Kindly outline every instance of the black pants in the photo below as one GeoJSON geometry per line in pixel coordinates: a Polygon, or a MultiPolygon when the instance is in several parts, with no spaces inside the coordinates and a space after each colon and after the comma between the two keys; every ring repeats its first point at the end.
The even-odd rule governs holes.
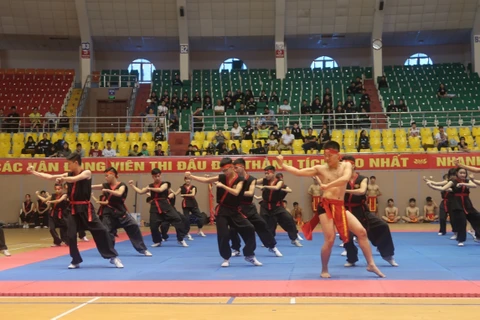
{"type": "MultiPolygon", "coordinates": [[[[445,209],[445,205],[441,204],[439,210],[439,220],[440,226],[439,233],[446,234],[447,232],[446,225],[447,227],[447,216],[449,215],[445,209]]],[[[456,232],[456,230],[454,227],[454,223],[452,217],[450,217],[450,223],[452,228],[452,232],[456,232]]]]}
{"type": "Polygon", "coordinates": [[[6,250],[9,248],[6,245],[5,237],[3,228],[0,225],[0,250],[6,250]]]}
{"type": "Polygon", "coordinates": [[[38,226],[48,226],[49,224],[49,218],[48,211],[41,214],[37,212],[34,215],[35,225],[38,226]]]}
{"type": "Polygon", "coordinates": [[[473,208],[467,210],[468,214],[467,214],[462,210],[453,210],[453,214],[450,218],[456,221],[454,222],[457,232],[457,242],[466,242],[466,227],[467,221],[470,223],[476,234],[480,234],[480,214],[473,208]]]}
{"type": "Polygon", "coordinates": [[[108,259],[117,257],[118,253],[114,248],[114,244],[106,228],[96,214],[92,204],[88,204],[91,206],[92,216],[92,221],[88,221],[88,209],[87,205],[76,205],[75,211],[75,215],[67,214],[68,238],[70,253],[72,260],[71,264],[78,264],[83,262],[77,244],[77,234],[78,230],[88,230],[92,235],[95,243],[99,252],[103,258],[108,259]]]}
{"type": "Polygon", "coordinates": [[[298,231],[296,227],[295,221],[293,219],[292,215],[287,212],[284,207],[275,207],[270,210],[262,205],[260,211],[261,209],[261,216],[265,221],[267,225],[268,230],[275,238],[276,232],[277,222],[288,234],[289,238],[293,241],[297,239],[298,235],[298,231]]]}
{"type": "Polygon", "coordinates": [[[194,215],[197,219],[197,225],[198,229],[204,228],[203,227],[205,223],[204,221],[204,217],[200,211],[197,207],[185,207],[187,208],[182,208],[183,212],[183,215],[187,218],[186,233],[188,234],[190,231],[190,214],[194,215]]]}
{"type": "Polygon", "coordinates": [[[162,235],[159,229],[163,223],[167,223],[172,225],[176,229],[177,241],[183,241],[186,234],[185,231],[184,221],[181,216],[172,206],[168,207],[162,207],[162,212],[161,214],[154,210],[151,210],[150,215],[150,227],[152,238],[153,243],[162,243],[162,235]]]}
{"type": "Polygon", "coordinates": [[[20,213],[20,218],[22,222],[23,223],[27,223],[29,224],[34,222],[35,220],[35,213],[33,212],[26,214],[22,211],[21,215],[20,213]]]}
{"type": "MultiPolygon", "coordinates": [[[[244,214],[254,227],[257,234],[262,242],[264,246],[270,249],[275,247],[277,243],[274,237],[270,232],[265,221],[258,213],[255,205],[251,205],[247,206],[242,206],[241,209],[244,214]]],[[[237,231],[235,228],[230,228],[230,234],[232,245],[231,247],[233,250],[240,251],[241,245],[241,241],[237,231]]]]}
{"type": "MultiPolygon", "coordinates": [[[[395,250],[390,230],[388,224],[380,218],[376,216],[362,207],[355,207],[351,209],[352,214],[357,218],[366,230],[368,239],[369,239],[373,246],[377,247],[382,257],[386,258],[394,256],[394,250],[395,250]]],[[[353,233],[350,233],[350,241],[344,244],[344,248],[347,252],[347,262],[354,263],[358,261],[358,250],[353,239],[353,233]]]]}
{"type": "Polygon", "coordinates": [[[79,229],[78,232],[78,238],[80,239],[84,239],[82,238],[86,237],[86,233],[85,230],[83,230],[79,229]]]}
{"type": "MultiPolygon", "coordinates": [[[[160,228],[161,236],[163,240],[168,240],[169,237],[168,232],[171,224],[167,221],[163,221],[161,224],[160,228]]],[[[185,232],[187,229],[187,224],[189,229],[190,225],[190,222],[188,218],[183,214],[182,214],[177,210],[174,208],[182,220],[183,223],[185,227],[185,232]]],[[[189,233],[187,232],[186,231],[184,236],[185,236],[189,233]]]]}
{"type": "Polygon", "coordinates": [[[117,228],[123,228],[127,234],[135,250],[140,253],[144,253],[147,249],[147,248],[143,240],[143,236],[137,223],[130,214],[126,213],[122,216],[116,216],[108,214],[104,214],[102,222],[107,229],[114,244],[115,244],[115,237],[117,233],[117,228]]]}
{"type": "Polygon", "coordinates": [[[219,251],[222,258],[226,260],[229,260],[231,256],[231,251],[229,243],[230,241],[230,228],[235,228],[243,239],[245,243],[243,251],[244,256],[253,256],[256,248],[255,229],[250,221],[240,213],[238,209],[227,207],[223,205],[219,205],[216,218],[217,238],[219,251]]]}
{"type": "Polygon", "coordinates": [[[67,222],[65,218],[59,219],[58,217],[54,217],[50,216],[49,219],[49,229],[51,236],[52,234],[53,241],[55,245],[59,245],[63,242],[69,245],[68,232],[67,222]],[[56,228],[60,228],[60,237],[58,234],[56,230],[56,228]]]}

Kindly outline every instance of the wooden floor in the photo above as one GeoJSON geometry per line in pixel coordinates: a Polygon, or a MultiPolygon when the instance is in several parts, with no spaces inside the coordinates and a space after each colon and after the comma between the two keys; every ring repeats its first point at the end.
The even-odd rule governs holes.
{"type": "Polygon", "coordinates": [[[146,319],[178,320],[183,319],[208,320],[216,319],[223,320],[259,320],[272,319],[276,320],[309,319],[313,317],[317,319],[360,320],[407,320],[416,319],[449,320],[457,318],[467,318],[480,313],[480,304],[478,299],[435,299],[403,298],[290,298],[220,298],[53,298],[0,298],[0,319],[31,320],[54,319],[77,320],[113,319],[117,320],[146,319]]]}

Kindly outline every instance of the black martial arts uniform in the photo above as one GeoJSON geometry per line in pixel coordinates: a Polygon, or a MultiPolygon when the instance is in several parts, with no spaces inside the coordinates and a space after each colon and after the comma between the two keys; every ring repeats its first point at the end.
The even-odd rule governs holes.
{"type": "MultiPolygon", "coordinates": [[[[467,220],[469,221],[476,234],[480,234],[480,215],[478,211],[474,208],[469,196],[470,192],[469,188],[462,186],[457,185],[462,182],[456,178],[449,181],[453,182],[452,190],[453,198],[451,202],[451,221],[453,218],[455,227],[457,231],[457,241],[462,243],[466,241],[466,226],[467,220]]],[[[468,183],[469,181],[467,178],[464,183],[468,183]]]]}
{"type": "MultiPolygon", "coordinates": [[[[49,217],[49,230],[51,235],[53,239],[54,244],[58,246],[62,243],[69,244],[68,233],[67,218],[69,203],[66,199],[58,203],[55,203],[51,209],[49,217]],[[56,230],[58,227],[60,230],[60,237],[56,230]]],[[[51,200],[54,201],[61,198],[63,194],[61,195],[53,194],[51,200]]]]}
{"type": "MultiPolygon", "coordinates": [[[[186,231],[187,235],[190,231],[190,214],[193,214],[197,219],[197,225],[198,229],[203,228],[204,223],[204,217],[198,208],[198,204],[195,197],[183,197],[182,206],[183,215],[187,218],[186,231]]],[[[197,191],[195,186],[191,185],[187,186],[183,185],[180,187],[182,195],[191,194],[193,190],[197,191]]]]}

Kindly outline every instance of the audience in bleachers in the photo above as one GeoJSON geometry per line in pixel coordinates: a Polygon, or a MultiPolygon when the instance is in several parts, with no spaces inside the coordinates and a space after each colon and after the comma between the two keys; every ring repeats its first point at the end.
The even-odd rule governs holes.
{"type": "Polygon", "coordinates": [[[359,140],[358,143],[357,151],[360,152],[360,150],[365,149],[370,149],[370,141],[366,131],[364,130],[362,130],[360,134],[359,140]]]}
{"type": "Polygon", "coordinates": [[[107,141],[106,146],[102,153],[104,157],[116,157],[116,150],[112,148],[112,143],[111,141],[107,141]]]}
{"type": "Polygon", "coordinates": [[[387,88],[389,87],[387,81],[386,77],[384,76],[382,76],[378,82],[378,86],[379,90],[381,88],[387,88]]]}
{"type": "MultiPolygon", "coordinates": [[[[102,157],[103,155],[102,150],[99,150],[99,144],[98,142],[94,142],[93,147],[90,151],[89,154],[90,157],[102,157]]],[[[138,149],[138,146],[137,147],[138,149]]]]}
{"type": "Polygon", "coordinates": [[[447,133],[444,131],[444,127],[442,126],[440,126],[438,127],[439,131],[435,136],[435,144],[439,152],[441,149],[442,148],[448,148],[449,144],[448,137],[447,133]]]}
{"type": "Polygon", "coordinates": [[[32,156],[33,157],[35,153],[36,149],[36,145],[35,142],[31,136],[28,136],[27,141],[25,144],[23,151],[22,149],[22,154],[27,154],[32,156]]]}

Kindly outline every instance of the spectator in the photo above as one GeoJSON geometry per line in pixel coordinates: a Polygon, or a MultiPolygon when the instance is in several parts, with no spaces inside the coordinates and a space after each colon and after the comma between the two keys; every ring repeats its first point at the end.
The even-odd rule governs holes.
{"type": "Polygon", "coordinates": [[[228,151],[229,152],[226,144],[224,143],[219,146],[218,144],[217,147],[217,155],[228,155],[228,151]]]}
{"type": "Polygon", "coordinates": [[[34,107],[32,111],[32,113],[30,113],[29,117],[32,131],[34,131],[34,130],[38,132],[40,128],[41,122],[41,115],[38,111],[38,107],[34,107]]]}
{"type": "Polygon", "coordinates": [[[468,152],[471,150],[468,148],[468,144],[466,142],[465,137],[460,137],[460,141],[458,145],[458,150],[462,152],[468,152]]]}
{"type": "Polygon", "coordinates": [[[34,202],[31,201],[31,197],[29,193],[25,195],[25,200],[22,204],[22,209],[20,214],[20,218],[23,224],[23,228],[27,229],[29,228],[29,224],[34,222],[34,218],[36,210],[36,206],[34,202]]]}
{"type": "Polygon", "coordinates": [[[351,81],[350,84],[351,85],[347,88],[346,93],[350,95],[351,94],[355,94],[356,90],[356,86],[354,81],[351,81]]]}
{"type": "Polygon", "coordinates": [[[330,88],[326,88],[323,96],[323,100],[326,100],[327,99],[331,101],[332,93],[331,95],[330,88]],[[328,95],[328,99],[327,97],[328,95]]]}
{"type": "Polygon", "coordinates": [[[45,114],[44,118],[46,119],[45,124],[46,129],[50,131],[54,131],[57,118],[57,116],[53,111],[53,106],[52,106],[48,109],[50,110],[46,113],[45,114]]]}
{"type": "Polygon", "coordinates": [[[253,137],[254,129],[251,124],[251,121],[249,120],[247,120],[246,125],[243,129],[242,134],[243,132],[243,140],[248,140],[253,141],[253,137]]]}
{"type": "MultiPolygon", "coordinates": [[[[157,95],[155,91],[153,91],[150,96],[150,100],[153,102],[158,105],[159,101],[159,97],[157,95]]],[[[168,90],[167,92],[167,97],[168,95],[168,90]]]]}
{"type": "Polygon", "coordinates": [[[245,101],[249,101],[254,98],[252,91],[249,89],[247,89],[246,92],[245,97],[245,101]]]}
{"type": "Polygon", "coordinates": [[[169,98],[169,91],[166,89],[165,89],[163,94],[161,98],[161,101],[163,101],[168,98],[169,98]]]}
{"type": "Polygon", "coordinates": [[[266,142],[267,146],[268,146],[268,150],[271,151],[277,150],[278,142],[278,141],[273,134],[274,133],[271,133],[269,138],[266,142]]]}
{"type": "MultiPolygon", "coordinates": [[[[181,109],[183,110],[187,110],[191,109],[191,103],[189,102],[187,97],[184,97],[181,104],[181,109]]],[[[201,108],[201,106],[198,107],[201,108]]]]}
{"type": "Polygon", "coordinates": [[[276,91],[272,91],[270,98],[270,103],[272,103],[272,105],[279,105],[279,97],[277,95],[276,91]]]}
{"type": "Polygon", "coordinates": [[[322,110],[323,112],[323,108],[322,106],[319,98],[317,98],[312,102],[311,111],[313,113],[321,113],[322,110]]]}
{"type": "Polygon", "coordinates": [[[396,112],[397,112],[397,105],[396,107],[395,103],[393,99],[391,99],[388,106],[387,107],[387,113],[396,112]]]}
{"type": "MultiPolygon", "coordinates": [[[[210,97],[207,97],[204,102],[203,107],[204,110],[208,110],[213,108],[212,103],[210,97]]],[[[221,100],[217,100],[220,101],[221,103],[221,100]]]]}
{"type": "Polygon", "coordinates": [[[157,108],[157,115],[160,116],[165,116],[165,115],[168,111],[168,107],[166,106],[166,102],[164,101],[162,101],[160,105],[157,108]]]}
{"type": "Polygon", "coordinates": [[[365,149],[370,149],[369,136],[368,138],[366,130],[362,130],[360,134],[357,150],[357,152],[360,152],[360,150],[365,149]]]}
{"type": "Polygon", "coordinates": [[[129,156],[134,157],[141,156],[141,154],[138,149],[139,148],[137,144],[135,144],[133,148],[134,149],[129,151],[129,156]]]}
{"type": "Polygon", "coordinates": [[[178,100],[177,98],[173,98],[170,105],[170,108],[175,108],[179,109],[177,108],[181,107],[179,103],[178,104],[178,100]]]}
{"type": "Polygon", "coordinates": [[[279,113],[282,114],[288,114],[290,113],[292,109],[287,99],[284,99],[283,102],[283,104],[279,106],[279,113]]]}
{"type": "Polygon", "coordinates": [[[81,143],[77,143],[75,152],[79,154],[80,154],[80,155],[82,158],[85,157],[85,151],[82,147],[82,144],[81,143]]]}
{"type": "Polygon", "coordinates": [[[241,140],[242,136],[242,129],[239,125],[237,121],[234,121],[231,131],[231,134],[232,140],[241,140]]]}
{"type": "Polygon", "coordinates": [[[369,115],[367,114],[367,110],[363,107],[362,106],[361,112],[358,116],[358,120],[360,127],[365,128],[363,127],[367,127],[367,128],[371,126],[371,121],[369,115]]]}
{"type": "Polygon", "coordinates": [[[328,125],[332,122],[334,118],[334,114],[332,109],[330,108],[329,108],[325,110],[325,113],[323,117],[323,122],[328,124],[328,125]]]}
{"type": "Polygon", "coordinates": [[[448,137],[444,130],[443,126],[439,126],[439,131],[435,136],[435,143],[437,147],[438,151],[440,151],[442,147],[448,148],[449,145],[448,141],[448,137]]]}
{"type": "Polygon", "coordinates": [[[237,103],[237,102],[241,103],[245,102],[245,100],[244,93],[239,89],[237,89],[235,94],[233,98],[234,102],[237,103]]]}
{"type": "Polygon", "coordinates": [[[227,140],[222,130],[220,128],[215,135],[216,144],[216,148],[219,149],[221,149],[223,144],[225,144],[225,140],[227,140]]]}
{"type": "Polygon", "coordinates": [[[107,140],[106,147],[103,151],[103,156],[106,157],[116,157],[116,150],[112,149],[112,142],[107,140]]]}
{"type": "Polygon", "coordinates": [[[355,81],[355,85],[356,89],[355,91],[356,95],[358,93],[359,95],[362,91],[363,87],[363,83],[360,77],[357,77],[355,81]]]}
{"type": "Polygon", "coordinates": [[[385,216],[382,216],[382,219],[388,223],[397,223],[401,218],[398,214],[398,208],[394,206],[394,200],[392,199],[388,199],[387,203],[388,203],[386,208],[385,209],[385,216]]]}
{"type": "Polygon", "coordinates": [[[103,150],[99,150],[99,144],[98,142],[94,142],[94,144],[93,149],[90,150],[89,155],[91,157],[101,157],[103,156],[102,151],[103,150]]]}
{"type": "Polygon", "coordinates": [[[183,84],[181,80],[180,79],[179,75],[177,75],[179,74],[175,75],[175,79],[172,82],[173,86],[183,86],[183,84]]]}
{"type": "Polygon", "coordinates": [[[208,98],[211,102],[211,97],[208,90],[205,90],[204,92],[203,99],[204,103],[207,99],[208,98]]]}
{"type": "Polygon", "coordinates": [[[153,110],[151,109],[150,109],[148,114],[145,116],[144,125],[144,131],[151,132],[155,126],[156,122],[156,117],[153,110]]]}
{"type": "Polygon", "coordinates": [[[329,103],[331,106],[332,102],[331,97],[330,95],[326,95],[324,100],[322,102],[321,109],[319,110],[325,110],[325,109],[329,103]]]}
{"type": "Polygon", "coordinates": [[[331,139],[331,137],[329,133],[329,130],[324,126],[321,131],[318,137],[318,141],[319,147],[318,149],[319,151],[323,149],[324,144],[330,141],[331,139]]]}
{"type": "Polygon", "coordinates": [[[239,109],[237,109],[237,115],[247,115],[247,109],[246,109],[244,104],[242,104],[244,103],[240,104],[239,109]]]}
{"type": "Polygon", "coordinates": [[[261,120],[261,122],[265,123],[268,126],[273,126],[276,122],[275,115],[274,111],[270,109],[267,107],[265,107],[263,116],[261,120]]]}
{"type": "Polygon", "coordinates": [[[192,114],[193,118],[193,128],[194,132],[198,132],[203,130],[203,111],[201,107],[202,106],[198,106],[194,113],[192,114]]]}
{"type": "Polygon", "coordinates": [[[361,101],[360,104],[359,109],[361,110],[362,108],[366,110],[366,112],[370,112],[370,106],[369,101],[361,101]]]}
{"type": "Polygon", "coordinates": [[[219,99],[218,98],[217,103],[214,108],[215,114],[218,115],[223,114],[225,111],[225,106],[222,105],[222,101],[219,99]]]}
{"type": "Polygon", "coordinates": [[[414,121],[411,123],[411,127],[409,131],[409,136],[412,137],[419,137],[420,133],[420,130],[418,129],[415,121],[414,121]]]}
{"type": "Polygon", "coordinates": [[[192,100],[192,104],[195,103],[201,103],[202,101],[202,99],[200,95],[199,91],[195,91],[195,94],[192,100]]]}
{"type": "Polygon", "coordinates": [[[361,103],[362,102],[366,102],[370,103],[370,97],[368,93],[367,94],[366,89],[362,89],[361,103]]]}
{"type": "Polygon", "coordinates": [[[178,131],[179,127],[179,119],[176,108],[175,107],[172,111],[172,112],[169,117],[169,130],[172,131],[178,131]]]}
{"type": "Polygon", "coordinates": [[[334,115],[335,122],[337,130],[338,129],[343,129],[345,124],[345,112],[342,107],[343,106],[337,106],[337,109],[334,115]]]}
{"type": "Polygon", "coordinates": [[[28,136],[27,141],[25,144],[23,149],[22,150],[22,154],[28,154],[32,156],[35,154],[36,146],[35,142],[31,136],[28,136]]]}
{"type": "MultiPolygon", "coordinates": [[[[140,156],[148,156],[150,155],[148,150],[148,146],[147,143],[143,143],[142,145],[142,149],[140,153],[140,156]]],[[[160,144],[159,144],[160,146],[162,145],[160,144]]]]}
{"type": "Polygon", "coordinates": [[[233,143],[232,142],[230,151],[228,151],[228,155],[239,155],[239,152],[235,143],[233,143]]]}
{"type": "Polygon", "coordinates": [[[280,138],[280,143],[277,150],[280,152],[283,150],[288,150],[293,151],[293,143],[295,139],[295,137],[291,132],[289,127],[286,127],[285,129],[286,133],[282,135],[281,140],[280,138]]]}
{"type": "Polygon", "coordinates": [[[250,150],[250,154],[267,154],[267,152],[260,141],[257,141],[256,144],[256,148],[254,148],[250,150]]]}
{"type": "Polygon", "coordinates": [[[355,102],[352,97],[351,95],[348,95],[344,105],[343,106],[344,110],[349,103],[353,109],[354,107],[355,109],[355,102]]]}
{"type": "Polygon", "coordinates": [[[264,90],[262,90],[259,98],[259,102],[266,103],[268,103],[268,98],[264,90]]]}
{"type": "Polygon", "coordinates": [[[70,126],[70,121],[67,114],[67,111],[64,110],[62,113],[62,117],[60,117],[58,127],[60,129],[68,129],[70,126]]]}
{"type": "Polygon", "coordinates": [[[397,111],[400,112],[408,112],[408,108],[405,104],[404,100],[402,99],[399,100],[399,106],[398,104],[397,111]]]}
{"type": "Polygon", "coordinates": [[[447,90],[444,84],[442,83],[441,83],[438,90],[437,94],[439,98],[446,97],[447,95],[447,90]]]}
{"type": "Polygon", "coordinates": [[[190,144],[188,145],[188,149],[185,155],[188,156],[195,156],[196,154],[196,153],[193,148],[193,146],[194,145],[190,144]]]}
{"type": "Polygon", "coordinates": [[[300,127],[299,126],[298,122],[294,122],[293,125],[292,133],[294,136],[296,141],[297,140],[302,140],[304,139],[302,131],[300,127]]]}
{"type": "Polygon", "coordinates": [[[164,133],[159,125],[158,127],[157,125],[154,135],[154,141],[156,142],[161,141],[165,141],[165,137],[164,133]]]}
{"type": "Polygon", "coordinates": [[[302,146],[303,149],[306,154],[308,151],[309,150],[318,150],[319,146],[317,142],[317,136],[316,138],[313,134],[313,129],[311,128],[309,128],[307,132],[307,136],[305,136],[304,144],[302,146]]]}
{"type": "Polygon", "coordinates": [[[37,153],[46,155],[48,150],[52,144],[51,145],[51,141],[48,139],[48,135],[47,133],[43,133],[43,139],[38,142],[36,147],[37,151],[37,153]]]}
{"type": "Polygon", "coordinates": [[[258,139],[267,140],[270,134],[269,135],[269,130],[266,126],[265,122],[262,122],[260,126],[258,128],[258,139]]]}
{"type": "MultiPolygon", "coordinates": [[[[149,114],[151,109],[153,111],[156,116],[157,112],[157,105],[149,99],[148,98],[147,103],[148,104],[145,111],[145,114],[149,114]]],[[[167,101],[168,97],[162,101],[167,101]]]]}
{"type": "Polygon", "coordinates": [[[378,86],[379,90],[381,88],[387,88],[389,87],[385,76],[382,76],[380,80],[378,82],[378,86]]]}
{"type": "Polygon", "coordinates": [[[17,112],[16,106],[13,106],[12,105],[10,114],[8,115],[8,119],[5,120],[6,124],[7,132],[10,133],[14,133],[18,132],[19,128],[20,120],[20,116],[17,112]]]}
{"type": "Polygon", "coordinates": [[[53,157],[57,157],[57,150],[54,144],[52,144],[46,149],[45,153],[45,157],[49,157],[49,158],[53,157]]]}
{"type": "Polygon", "coordinates": [[[230,109],[235,109],[235,104],[234,104],[232,99],[229,97],[227,97],[224,107],[225,107],[225,110],[230,109]]]}
{"type": "Polygon", "coordinates": [[[272,130],[270,134],[273,135],[276,140],[279,141],[282,135],[282,132],[278,130],[278,124],[275,124],[273,127],[273,132],[272,130]]]}
{"type": "Polygon", "coordinates": [[[246,103],[246,109],[248,114],[251,115],[255,115],[255,114],[257,111],[257,104],[254,100],[252,96],[246,103]]]}
{"type": "Polygon", "coordinates": [[[231,98],[228,100],[232,101],[233,100],[233,96],[231,90],[228,90],[225,96],[224,97],[224,103],[228,102],[227,101],[227,98],[231,98]]]}
{"type": "Polygon", "coordinates": [[[64,141],[62,149],[59,150],[57,154],[57,157],[61,157],[65,158],[71,155],[72,152],[69,147],[69,143],[64,141]]]}

